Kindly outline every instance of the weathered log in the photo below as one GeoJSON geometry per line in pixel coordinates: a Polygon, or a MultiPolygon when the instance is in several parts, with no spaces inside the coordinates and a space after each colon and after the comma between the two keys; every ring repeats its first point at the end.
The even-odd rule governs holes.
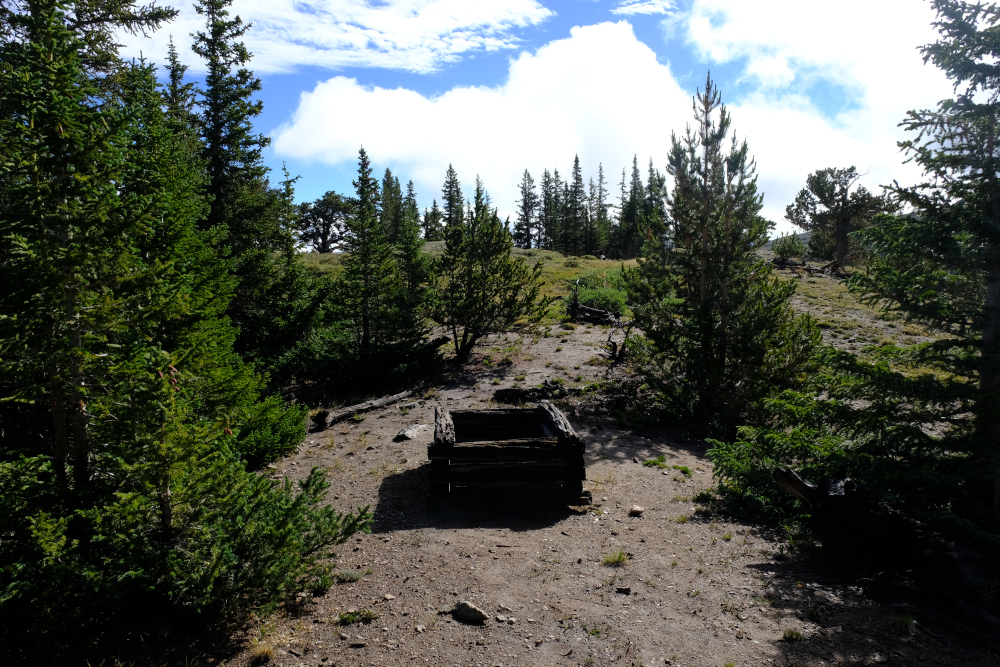
{"type": "Polygon", "coordinates": [[[328,412],[325,419],[325,426],[328,428],[332,425],[350,417],[356,414],[360,414],[398,401],[413,394],[408,390],[400,393],[371,400],[344,408],[328,412]]]}
{"type": "Polygon", "coordinates": [[[559,438],[561,440],[574,442],[578,440],[576,433],[565,416],[561,411],[548,401],[541,401],[538,406],[539,411],[543,414],[542,428],[546,435],[559,438]]]}
{"type": "Polygon", "coordinates": [[[455,426],[449,411],[438,405],[435,408],[435,431],[434,440],[435,444],[442,446],[449,446],[455,444],[455,426]]]}
{"type": "Polygon", "coordinates": [[[452,465],[447,468],[447,474],[450,482],[454,485],[491,485],[506,484],[518,486],[551,485],[575,476],[575,471],[571,471],[564,461],[546,461],[526,463],[490,463],[466,465],[452,465]]]}
{"type": "Polygon", "coordinates": [[[544,399],[565,397],[569,393],[564,385],[545,379],[540,387],[533,387],[500,389],[494,392],[494,400],[501,403],[512,404],[533,403],[544,399]]]}

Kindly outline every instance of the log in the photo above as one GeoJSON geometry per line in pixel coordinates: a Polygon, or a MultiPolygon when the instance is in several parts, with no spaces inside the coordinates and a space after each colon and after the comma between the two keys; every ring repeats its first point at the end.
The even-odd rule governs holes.
{"type": "Polygon", "coordinates": [[[565,416],[561,411],[548,401],[541,401],[538,405],[538,410],[543,414],[542,424],[542,428],[546,435],[552,437],[556,437],[564,441],[577,441],[578,439],[574,430],[565,416]]]}
{"type": "Polygon", "coordinates": [[[327,428],[354,415],[366,412],[398,401],[411,395],[412,391],[408,390],[400,393],[371,400],[344,408],[329,412],[326,417],[325,424],[327,428]]]}
{"type": "Polygon", "coordinates": [[[450,414],[447,410],[438,405],[435,408],[435,430],[434,441],[436,445],[443,446],[455,445],[455,426],[450,414]]]}
{"type": "Polygon", "coordinates": [[[563,482],[573,476],[564,461],[550,461],[548,462],[522,463],[505,463],[450,466],[447,471],[448,479],[453,486],[486,485],[535,486],[548,486],[563,482]]]}

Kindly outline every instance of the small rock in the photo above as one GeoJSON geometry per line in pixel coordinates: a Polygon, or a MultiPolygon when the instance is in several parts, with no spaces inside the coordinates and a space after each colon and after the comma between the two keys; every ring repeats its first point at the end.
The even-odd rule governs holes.
{"type": "Polygon", "coordinates": [[[416,625],[414,630],[418,633],[422,633],[426,630],[425,626],[421,625],[416,625]]]}
{"type": "Polygon", "coordinates": [[[536,620],[532,618],[528,618],[527,621],[527,622],[531,623],[535,623],[536,621],[536,620]]]}
{"type": "Polygon", "coordinates": [[[636,517],[642,516],[643,512],[644,512],[644,508],[638,505],[632,505],[629,510],[629,516],[636,517]]]}
{"type": "Polygon", "coordinates": [[[470,602],[465,600],[461,600],[456,603],[451,611],[452,616],[457,620],[464,623],[473,624],[481,624],[492,618],[482,610],[470,602]]]}
{"type": "Polygon", "coordinates": [[[302,657],[302,654],[295,650],[290,648],[288,651],[291,655],[293,655],[297,657],[302,657]]]}
{"type": "Polygon", "coordinates": [[[340,639],[342,640],[346,640],[350,637],[345,633],[341,632],[339,636],[340,639]]]}
{"type": "Polygon", "coordinates": [[[353,641],[348,645],[352,648],[363,648],[367,646],[367,643],[363,641],[353,641]]]}
{"type": "Polygon", "coordinates": [[[507,621],[509,625],[510,624],[513,624],[517,622],[517,619],[514,617],[509,617],[507,621]]]}
{"type": "Polygon", "coordinates": [[[617,587],[616,589],[616,593],[620,594],[629,595],[631,594],[631,588],[629,587],[617,587]]]}
{"type": "Polygon", "coordinates": [[[508,620],[506,616],[499,613],[496,617],[496,621],[502,623],[506,622],[508,620]]]}
{"type": "Polygon", "coordinates": [[[385,600],[391,600],[395,599],[395,596],[391,594],[385,594],[384,597],[385,600]]]}
{"type": "Polygon", "coordinates": [[[668,471],[664,470],[663,472],[662,470],[662,475],[666,475],[664,476],[671,474],[668,471]]]}
{"type": "Polygon", "coordinates": [[[416,409],[419,404],[415,401],[398,406],[400,410],[409,410],[416,409]]]}
{"type": "Polygon", "coordinates": [[[398,441],[411,440],[417,438],[421,433],[430,427],[426,424],[419,424],[410,426],[398,432],[393,441],[398,441]]]}
{"type": "Polygon", "coordinates": [[[637,457],[633,457],[633,462],[638,464],[639,463],[640,463],[639,459],[637,457]]]}

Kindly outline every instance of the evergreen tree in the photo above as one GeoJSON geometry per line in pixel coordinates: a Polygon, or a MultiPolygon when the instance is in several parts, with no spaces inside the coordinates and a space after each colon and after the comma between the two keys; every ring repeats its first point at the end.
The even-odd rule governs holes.
{"type": "Polygon", "coordinates": [[[849,253],[849,234],[868,225],[872,217],[880,213],[889,212],[892,207],[888,197],[874,195],[862,186],[854,187],[861,176],[853,166],[846,169],[823,169],[808,175],[805,188],[798,193],[794,203],[786,207],[786,219],[802,229],[812,232],[809,242],[810,249],[815,256],[844,262],[849,253]]]}
{"type": "Polygon", "coordinates": [[[314,202],[301,204],[299,208],[298,223],[299,240],[308,244],[318,253],[330,253],[339,248],[347,232],[348,226],[348,218],[354,214],[354,204],[352,200],[330,190],[314,202]]]}
{"type": "Polygon", "coordinates": [[[535,184],[534,180],[526,168],[519,186],[519,193],[520,197],[517,201],[517,219],[514,226],[513,239],[515,246],[522,248],[532,248],[533,231],[535,223],[535,213],[538,201],[538,195],[535,191],[535,184]]]}
{"type": "Polygon", "coordinates": [[[555,209],[554,181],[547,167],[543,172],[540,183],[539,211],[538,222],[538,247],[550,250],[554,249],[557,235],[557,216],[555,209]]]}
{"type": "Polygon", "coordinates": [[[436,241],[443,240],[443,223],[444,215],[437,203],[436,199],[434,199],[430,210],[425,210],[423,225],[425,241],[436,241]]]}
{"type": "MultiPolygon", "coordinates": [[[[644,258],[630,279],[637,324],[653,347],[645,369],[670,412],[690,418],[692,423],[725,435],[754,416],[760,402],[773,388],[792,385],[820,340],[818,330],[807,316],[795,316],[788,303],[795,286],[772,275],[767,264],[755,255],[754,249],[765,241],[770,224],[759,215],[763,199],[757,191],[755,169],[746,144],[737,144],[734,138],[728,152],[722,152],[731,121],[710,78],[704,91],[697,94],[694,105],[697,127],[680,139],[673,135],[668,171],[675,184],[667,203],[667,224],[654,220],[644,258]],[[675,239],[675,244],[664,243],[665,238],[675,239]]],[[[631,196],[634,202],[642,191],[634,167],[631,196]]]]}
{"type": "Polygon", "coordinates": [[[417,202],[415,188],[412,180],[409,180],[407,184],[407,192],[405,196],[403,206],[404,214],[410,216],[411,219],[416,221],[418,225],[422,227],[422,223],[417,202]]]}
{"type": "Polygon", "coordinates": [[[653,164],[652,158],[650,158],[643,207],[644,228],[655,226],[655,222],[666,218],[665,200],[666,190],[666,178],[653,164]]]}
{"type": "MultiPolygon", "coordinates": [[[[203,161],[168,113],[151,69],[142,65],[120,70],[115,99],[101,99],[83,67],[84,38],[55,1],[32,2],[23,44],[3,44],[0,96],[15,122],[0,125],[0,145],[13,146],[17,159],[0,166],[0,182],[14,194],[0,213],[4,261],[0,263],[0,420],[4,425],[0,448],[0,573],[0,641],[44,648],[44,661],[60,660],[63,645],[80,632],[92,651],[94,636],[164,608],[199,610],[241,619],[253,608],[270,608],[304,587],[329,585],[328,548],[366,525],[370,515],[344,516],[321,506],[326,484],[314,471],[299,494],[246,470],[247,457],[272,422],[263,417],[253,373],[231,352],[232,333],[224,314],[234,281],[212,247],[214,232],[197,229],[206,209],[203,161]]],[[[303,411],[285,409],[293,424],[293,447],[302,437],[303,411]]],[[[79,659],[80,651],[67,650],[63,656],[79,659]]]]}
{"type": "Polygon", "coordinates": [[[195,102],[194,83],[184,83],[184,75],[188,68],[181,63],[171,35],[168,50],[168,70],[169,82],[165,97],[166,106],[168,113],[175,121],[180,122],[193,129],[196,123],[196,119],[193,111],[195,102]]]}
{"type": "Polygon", "coordinates": [[[338,291],[346,322],[351,335],[359,380],[373,386],[385,383],[392,372],[409,357],[415,356],[425,332],[407,297],[397,262],[397,250],[389,240],[388,233],[378,215],[379,184],[372,176],[372,168],[366,152],[362,147],[359,152],[358,178],[354,183],[356,191],[356,215],[349,219],[349,231],[344,244],[347,255],[338,291]]]}
{"type": "Polygon", "coordinates": [[[501,222],[495,210],[490,209],[485,190],[477,177],[475,193],[469,216],[463,224],[445,227],[446,250],[436,266],[438,300],[431,316],[452,335],[457,358],[466,359],[483,336],[510,331],[521,318],[535,323],[543,316],[551,301],[541,296],[540,265],[530,270],[523,261],[512,256],[513,241],[506,225],[501,222]]]}
{"type": "Polygon", "coordinates": [[[404,216],[404,204],[402,192],[398,177],[393,176],[391,170],[387,168],[382,181],[380,208],[380,218],[382,225],[385,229],[391,243],[397,243],[404,216]]]}
{"type": "Polygon", "coordinates": [[[566,213],[563,228],[563,253],[570,255],[581,255],[582,240],[586,224],[586,192],[578,155],[575,155],[572,171],[571,180],[566,183],[565,201],[566,213]]]}
{"type": "Polygon", "coordinates": [[[450,163],[442,190],[443,220],[446,228],[451,226],[460,225],[464,216],[463,198],[460,183],[458,179],[457,174],[450,163]]]}

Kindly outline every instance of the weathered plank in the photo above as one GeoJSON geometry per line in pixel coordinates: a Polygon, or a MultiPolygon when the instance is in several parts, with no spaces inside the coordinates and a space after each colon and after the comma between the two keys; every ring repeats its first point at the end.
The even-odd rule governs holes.
{"type": "Polygon", "coordinates": [[[575,449],[552,445],[545,447],[500,446],[495,445],[481,446],[471,446],[459,445],[452,447],[439,447],[432,445],[428,447],[428,457],[430,461],[443,460],[448,460],[453,463],[476,462],[524,462],[550,460],[564,460],[571,461],[577,458],[582,466],[582,453],[575,449]]]}
{"type": "Polygon", "coordinates": [[[329,412],[326,417],[325,422],[327,429],[332,425],[357,414],[363,413],[398,401],[411,395],[413,393],[409,390],[397,394],[371,400],[344,408],[329,412]]]}
{"type": "Polygon", "coordinates": [[[567,477],[568,469],[564,461],[542,461],[544,462],[453,465],[449,466],[447,474],[450,482],[454,485],[508,484],[513,485],[546,485],[561,482],[567,477]]]}
{"type": "Polygon", "coordinates": [[[438,405],[435,408],[435,432],[434,441],[436,445],[447,446],[454,445],[456,440],[455,425],[448,410],[447,410],[438,405]]]}
{"type": "Polygon", "coordinates": [[[574,430],[565,416],[561,411],[548,401],[541,401],[537,407],[543,416],[542,424],[542,428],[546,435],[564,440],[570,440],[574,441],[578,439],[574,430]]]}
{"type": "Polygon", "coordinates": [[[456,442],[469,442],[491,440],[505,440],[537,437],[543,435],[539,416],[534,410],[458,410],[450,412],[456,431],[456,442]]]}

